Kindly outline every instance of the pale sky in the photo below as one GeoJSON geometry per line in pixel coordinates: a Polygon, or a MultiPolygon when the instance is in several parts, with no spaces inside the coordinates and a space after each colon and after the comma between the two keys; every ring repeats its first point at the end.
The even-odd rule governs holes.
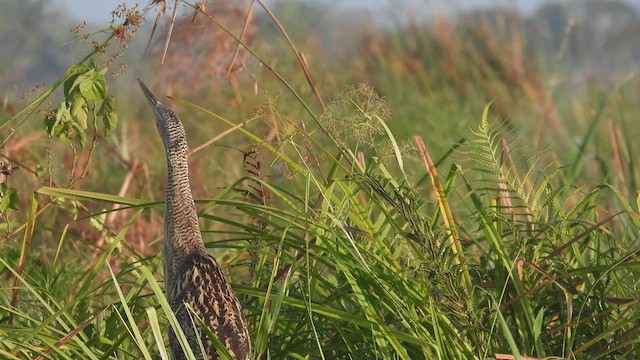
{"type": "MultiPolygon", "coordinates": [[[[52,0],[56,3],[62,3],[70,14],[80,20],[85,20],[89,22],[106,23],[111,20],[110,12],[119,4],[125,3],[131,6],[138,3],[142,9],[149,3],[149,0],[96,0],[92,1],[82,0],[52,0]]],[[[404,0],[402,2],[411,6],[416,6],[425,5],[431,8],[445,4],[450,7],[459,8],[464,8],[487,7],[494,5],[498,5],[502,7],[511,7],[515,6],[521,11],[525,13],[530,12],[548,0],[448,0],[404,0]]],[[[323,1],[334,8],[338,6],[347,8],[352,7],[383,8],[394,3],[399,0],[315,0],[318,1],[323,1]]],[[[273,3],[279,0],[265,0],[267,4],[273,3]]],[[[640,0],[633,0],[629,2],[640,2],[640,0]]],[[[566,0],[565,1],[570,2],[573,0],[566,0]]]]}

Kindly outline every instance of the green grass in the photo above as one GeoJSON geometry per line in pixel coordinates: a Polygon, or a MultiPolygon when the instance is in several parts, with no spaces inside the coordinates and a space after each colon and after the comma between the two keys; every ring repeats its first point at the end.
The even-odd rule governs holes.
{"type": "MultiPolygon", "coordinates": [[[[223,91],[217,95],[177,93],[173,105],[180,110],[193,147],[246,119],[257,119],[220,140],[235,147],[209,146],[192,156],[192,176],[205,242],[226,269],[245,310],[257,359],[485,359],[504,354],[545,358],[588,359],[629,358],[640,356],[637,302],[640,268],[637,258],[640,218],[635,163],[638,153],[630,120],[637,110],[629,97],[637,79],[589,99],[572,98],[572,108],[557,107],[554,117],[567,120],[567,129],[525,122],[538,116],[539,97],[516,96],[538,79],[513,83],[487,74],[510,67],[510,57],[497,58],[476,40],[477,49],[460,37],[446,44],[435,36],[413,39],[425,49],[417,53],[406,47],[398,35],[380,32],[374,40],[390,49],[379,57],[357,57],[343,68],[313,74],[326,105],[324,112],[293,55],[274,69],[267,67],[255,74],[266,94],[249,96],[252,80],[239,78],[239,92],[223,91]],[[447,53],[459,62],[445,74],[434,59],[447,53]],[[398,72],[402,64],[413,64],[412,73],[398,72]],[[475,79],[461,92],[459,80],[475,79]],[[355,84],[364,77],[376,88],[355,84]],[[569,129],[580,141],[567,140],[569,129]],[[344,131],[347,123],[358,131],[344,131]]],[[[0,241],[0,357],[58,359],[167,359],[167,328],[177,324],[164,296],[160,264],[163,157],[147,106],[101,86],[99,53],[93,52],[71,69],[53,88],[2,124],[4,147],[29,134],[12,135],[8,128],[37,128],[38,116],[26,116],[42,106],[52,92],[62,90],[69,112],[59,123],[47,123],[52,138],[33,143],[32,158],[16,151],[28,163],[7,182],[21,199],[0,194],[6,238],[0,241]],[[112,94],[119,109],[128,109],[144,122],[137,131],[120,112],[116,130],[101,106],[112,94]],[[81,76],[90,80],[79,89],[63,85],[81,76]],[[136,142],[156,142],[147,153],[136,152],[136,142]],[[62,149],[60,154],[45,155],[47,146],[62,149]],[[139,163],[149,164],[150,176],[139,163]],[[86,116],[77,112],[86,103],[86,116]]],[[[249,46],[255,58],[270,64],[264,45],[249,46]]],[[[299,47],[322,62],[320,51],[303,42],[299,47]]],[[[45,112],[55,120],[60,112],[45,112]]]]}

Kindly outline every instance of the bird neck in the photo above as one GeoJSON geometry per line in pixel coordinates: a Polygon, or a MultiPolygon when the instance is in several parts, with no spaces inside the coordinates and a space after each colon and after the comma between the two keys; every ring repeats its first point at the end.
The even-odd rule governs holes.
{"type": "Polygon", "coordinates": [[[184,149],[169,148],[167,151],[167,163],[168,173],[165,206],[165,245],[178,262],[175,266],[179,266],[180,259],[187,255],[195,253],[206,253],[206,251],[199,227],[197,211],[189,183],[188,170],[188,164],[184,149]]]}

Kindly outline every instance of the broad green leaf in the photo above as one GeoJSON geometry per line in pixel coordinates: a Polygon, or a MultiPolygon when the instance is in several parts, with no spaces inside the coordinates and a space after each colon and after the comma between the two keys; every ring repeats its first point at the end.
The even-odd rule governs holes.
{"type": "Polygon", "coordinates": [[[107,96],[104,100],[98,112],[98,116],[102,116],[105,129],[105,136],[110,134],[114,130],[117,125],[118,121],[117,113],[115,112],[116,102],[115,97],[111,96],[107,96]]]}
{"type": "Polygon", "coordinates": [[[102,75],[96,74],[96,76],[87,77],[82,79],[82,80],[79,84],[79,89],[83,96],[90,100],[100,100],[105,98],[106,94],[106,81],[102,75]]]}
{"type": "Polygon", "coordinates": [[[15,189],[9,189],[5,183],[0,183],[0,213],[2,213],[8,209],[11,205],[11,200],[9,192],[9,190],[14,190],[15,192],[15,189]]]}
{"type": "MultiPolygon", "coordinates": [[[[67,89],[65,85],[65,95],[68,97],[75,93],[76,87],[85,99],[93,100],[100,100],[105,98],[106,94],[106,83],[103,71],[98,71],[94,68],[86,70],[73,78],[73,82],[67,89]]],[[[71,78],[70,80],[67,82],[71,82],[71,78]]]]}
{"type": "Polygon", "coordinates": [[[93,79],[82,82],[79,87],[81,92],[87,99],[94,100],[99,100],[103,98],[106,94],[106,86],[104,81],[95,81],[93,79]]]}
{"type": "Polygon", "coordinates": [[[70,107],[70,113],[71,117],[75,120],[82,129],[87,129],[88,125],[87,126],[88,109],[85,98],[81,94],[77,93],[70,107]]]}
{"type": "Polygon", "coordinates": [[[75,92],[74,90],[78,87],[76,82],[80,75],[86,71],[87,71],[86,67],[83,65],[77,67],[75,74],[70,76],[64,83],[63,88],[64,95],[66,100],[70,101],[74,98],[72,96],[75,92]]]}

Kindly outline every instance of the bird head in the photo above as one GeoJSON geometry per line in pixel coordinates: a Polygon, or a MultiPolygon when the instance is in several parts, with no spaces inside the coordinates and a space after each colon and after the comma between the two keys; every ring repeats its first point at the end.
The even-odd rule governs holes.
{"type": "Polygon", "coordinates": [[[177,113],[170,108],[159,101],[142,81],[138,77],[138,82],[150,105],[156,118],[156,125],[167,151],[176,150],[186,153],[189,149],[186,143],[185,132],[183,125],[177,113]]]}

